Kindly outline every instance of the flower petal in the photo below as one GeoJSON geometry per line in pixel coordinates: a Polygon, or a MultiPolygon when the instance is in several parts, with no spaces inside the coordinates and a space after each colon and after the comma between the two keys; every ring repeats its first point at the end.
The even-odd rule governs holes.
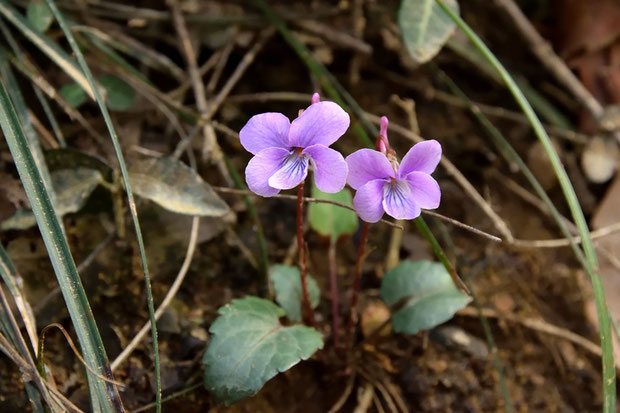
{"type": "Polygon", "coordinates": [[[421,211],[420,207],[416,204],[408,181],[402,180],[395,180],[383,187],[383,200],[382,204],[386,213],[396,219],[402,219],[409,220],[415,218],[420,215],[421,211]]]}
{"type": "Polygon", "coordinates": [[[291,151],[284,159],[279,169],[270,177],[268,182],[270,186],[279,189],[290,189],[295,187],[303,181],[304,181],[307,176],[309,167],[309,160],[310,156],[305,154],[301,154],[296,151],[291,151]]]}
{"type": "Polygon", "coordinates": [[[420,208],[429,209],[434,209],[438,207],[440,203],[441,195],[440,187],[434,178],[427,174],[422,172],[411,172],[406,178],[411,190],[411,195],[415,202],[420,208]]]}
{"type": "Polygon", "coordinates": [[[290,149],[288,138],[290,126],[289,118],[280,113],[270,112],[256,115],[249,120],[239,133],[241,143],[246,150],[255,155],[263,149],[271,147],[290,149]]]}
{"type": "Polygon", "coordinates": [[[328,193],[334,193],[338,192],[344,188],[346,182],[348,169],[347,165],[342,155],[336,151],[323,145],[314,145],[304,149],[303,153],[310,155],[314,171],[314,177],[316,185],[321,191],[328,193]]]}
{"type": "Polygon", "coordinates": [[[265,197],[269,197],[277,194],[280,190],[269,185],[269,178],[275,174],[281,167],[284,160],[291,153],[287,150],[278,148],[266,148],[255,155],[248,164],[245,171],[246,181],[250,190],[257,194],[265,197]]]}
{"type": "Polygon", "coordinates": [[[289,141],[292,147],[297,147],[306,148],[313,145],[320,144],[325,146],[329,146],[345,133],[350,123],[349,115],[336,103],[328,101],[313,103],[296,119],[291,124],[289,136],[289,141]]]}
{"type": "Polygon", "coordinates": [[[368,182],[360,188],[354,196],[353,203],[355,209],[362,220],[372,223],[378,222],[384,214],[384,209],[382,205],[383,193],[383,187],[387,184],[389,185],[387,180],[381,179],[376,179],[368,182]]]}
{"type": "Polygon", "coordinates": [[[361,149],[349,155],[346,159],[348,165],[349,173],[347,179],[348,184],[356,190],[360,188],[368,182],[377,179],[386,179],[390,177],[395,177],[394,171],[390,163],[385,155],[378,151],[367,149],[361,149]]]}
{"type": "Polygon", "coordinates": [[[403,178],[413,171],[417,171],[431,174],[435,169],[441,159],[442,149],[440,144],[435,140],[427,140],[416,144],[409,150],[400,163],[399,178],[403,178]]]}

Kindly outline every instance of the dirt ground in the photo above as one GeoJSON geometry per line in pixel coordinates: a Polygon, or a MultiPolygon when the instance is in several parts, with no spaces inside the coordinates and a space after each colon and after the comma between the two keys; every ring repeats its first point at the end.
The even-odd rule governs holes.
{"type": "MultiPolygon", "coordinates": [[[[592,299],[589,281],[569,248],[539,249],[496,243],[430,217],[427,221],[476,300],[443,326],[412,336],[391,334],[364,339],[358,330],[354,361],[349,366],[329,348],[270,381],[257,395],[229,407],[215,405],[207,391],[200,386],[164,404],[166,412],[326,412],[350,391],[340,411],[505,412],[504,392],[508,393],[516,412],[591,412],[602,408],[600,357],[559,335],[528,326],[524,320],[540,320],[598,343],[597,329],[584,313],[592,299]],[[477,305],[487,311],[482,321],[476,312],[477,305]]],[[[448,91],[430,66],[412,67],[393,32],[398,2],[359,1],[343,2],[270,2],[276,11],[288,13],[288,23],[366,111],[409,129],[411,119],[395,100],[413,99],[420,135],[441,141],[443,152],[505,222],[515,238],[528,241],[561,237],[553,221],[514,190],[516,184],[532,192],[522,174],[500,156],[484,130],[464,108],[438,100],[431,90],[448,91]],[[300,20],[299,15],[356,39],[354,46],[298,26],[300,20]],[[365,17],[363,37],[354,37],[356,4],[362,4],[365,17]],[[372,54],[360,52],[359,45],[372,47],[372,54]]],[[[164,395],[173,394],[203,380],[201,359],[208,342],[208,328],[217,315],[216,310],[233,298],[259,293],[261,277],[246,255],[259,256],[254,223],[240,195],[222,194],[237,215],[233,223],[203,218],[199,245],[181,289],[158,325],[164,395]]],[[[112,237],[99,254],[80,272],[110,360],[115,358],[147,320],[142,272],[137,247],[128,224],[128,238],[112,237]]],[[[278,33],[268,39],[213,118],[237,132],[253,113],[279,111],[293,117],[306,103],[276,99],[239,102],[233,96],[282,91],[310,94],[319,88],[302,62],[278,33]]],[[[524,77],[582,131],[590,134],[587,117],[529,51],[508,18],[484,0],[461,2],[461,13],[511,71],[524,77]]],[[[255,8],[240,2],[205,1],[182,1],[184,9],[207,19],[189,21],[190,37],[202,40],[198,61],[204,63],[214,52],[230,47],[230,56],[223,61],[221,79],[209,94],[216,95],[255,42],[255,35],[269,25],[255,8]]],[[[35,310],[39,329],[55,321],[70,329],[70,321],[61,296],[53,291],[57,283],[38,230],[1,232],[0,238],[25,281],[27,294],[35,310]]],[[[145,200],[138,205],[146,241],[156,306],[166,293],[184,259],[191,218],[174,215],[145,200]]],[[[146,19],[145,27],[131,26],[122,9],[111,8],[108,16],[97,7],[66,11],[85,24],[135,37],[185,70],[185,62],[169,18],[146,19]]],[[[164,155],[173,152],[178,140],[167,119],[141,94],[130,111],[113,113],[125,150],[134,157],[138,146],[164,155]]],[[[75,262],[83,262],[113,228],[112,201],[106,191],[97,189],[81,212],[64,218],[75,262]]],[[[444,49],[433,61],[475,101],[508,110],[517,108],[508,92],[450,49],[444,49]]],[[[294,260],[290,248],[295,236],[295,203],[285,199],[254,199],[265,233],[270,264],[294,260]]],[[[88,412],[88,398],[80,364],[59,332],[50,331],[45,342],[45,353],[60,391],[88,412]]],[[[533,169],[564,216],[570,216],[558,184],[553,178],[529,125],[495,117],[492,121],[533,169]]],[[[127,385],[120,394],[129,411],[153,402],[154,386],[150,339],[145,340],[114,375],[127,385]]],[[[438,212],[487,232],[500,235],[490,219],[443,167],[435,173],[443,194],[438,212]]],[[[381,223],[371,226],[368,257],[363,267],[360,311],[380,300],[378,292],[393,229],[381,223]]],[[[589,184],[579,165],[583,145],[555,136],[560,152],[588,217],[595,213],[608,184],[589,184]]],[[[328,335],[330,307],[326,240],[308,231],[309,267],[321,287],[322,301],[317,311],[320,327],[328,335]]],[[[7,358],[0,357],[0,412],[30,411],[19,371],[7,358]]],[[[562,21],[554,12],[557,3],[524,1],[520,3],[541,33],[562,47],[562,21]]],[[[0,142],[0,170],[6,177],[6,191],[0,191],[0,219],[14,212],[20,189],[5,141],[0,142]]],[[[338,261],[341,303],[347,303],[359,233],[338,242],[338,261]]],[[[435,259],[431,249],[412,224],[407,224],[399,251],[400,259],[435,259]]],[[[56,107],[69,145],[102,156],[107,156],[83,129],[56,107]]],[[[233,137],[217,132],[222,150],[241,174],[250,156],[233,137]]],[[[193,143],[200,174],[213,186],[228,186],[214,165],[201,159],[202,137],[193,143]]],[[[175,78],[141,65],[137,59],[130,59],[162,93],[179,87],[175,78]]],[[[335,146],[345,155],[365,145],[351,130],[335,146]]],[[[413,142],[391,128],[388,138],[401,157],[413,142]]],[[[80,108],[87,120],[103,133],[105,127],[94,103],[80,108]]],[[[163,1],[142,1],[132,5],[138,9],[168,10],[163,1]]],[[[66,75],[53,66],[46,74],[53,85],[67,83],[66,75]]],[[[86,55],[97,73],[111,70],[93,52],[86,55]]],[[[48,61],[20,38],[33,61],[44,68],[48,61]]],[[[190,89],[179,101],[183,106],[196,106],[190,89]]],[[[61,32],[53,25],[49,34],[60,40],[61,32]]]]}

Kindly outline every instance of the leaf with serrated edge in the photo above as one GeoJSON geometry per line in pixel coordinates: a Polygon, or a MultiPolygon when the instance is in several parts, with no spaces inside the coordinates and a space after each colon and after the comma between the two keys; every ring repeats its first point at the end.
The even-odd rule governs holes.
{"type": "Polygon", "coordinates": [[[426,261],[403,261],[396,267],[386,273],[382,281],[381,290],[381,297],[388,306],[403,305],[392,316],[393,331],[409,334],[414,334],[421,330],[430,329],[452,318],[455,312],[465,307],[470,302],[471,298],[460,292],[454,284],[449,274],[441,263],[426,261]]]}
{"type": "Polygon", "coordinates": [[[130,165],[129,176],[134,192],[141,197],[146,198],[173,212],[190,215],[203,216],[212,216],[216,217],[225,215],[229,210],[228,206],[198,174],[182,162],[166,157],[135,161],[130,165]]]}
{"type": "MultiPolygon", "coordinates": [[[[284,309],[288,318],[293,321],[298,322],[302,321],[302,308],[303,294],[299,268],[280,264],[274,265],[270,268],[270,279],[274,289],[276,302],[284,309]]],[[[320,290],[315,280],[308,274],[307,279],[308,291],[311,304],[313,308],[317,307],[320,301],[320,290]]]]}
{"type": "Polygon", "coordinates": [[[284,310],[269,301],[252,296],[237,300],[217,310],[220,315],[210,327],[212,338],[202,361],[206,366],[204,380],[205,387],[209,390],[216,400],[228,405],[258,392],[265,383],[279,372],[284,372],[303,360],[307,359],[324,346],[322,336],[314,329],[300,325],[285,327],[278,321],[284,314],[284,310]]]}
{"type": "MultiPolygon", "coordinates": [[[[357,230],[358,224],[358,218],[355,212],[336,205],[324,203],[311,203],[309,206],[309,218],[310,226],[321,235],[328,236],[337,239],[344,234],[352,234],[357,230]]],[[[312,197],[339,202],[347,205],[352,206],[352,199],[350,189],[346,188],[336,193],[325,193],[321,191],[313,184],[312,193],[312,197]]]]}
{"type": "MultiPolygon", "coordinates": [[[[406,47],[411,57],[418,63],[424,63],[432,59],[440,50],[455,30],[456,25],[451,19],[440,7],[435,0],[403,0],[398,14],[398,21],[403,39],[406,47]]],[[[444,3],[458,14],[459,10],[458,4],[456,0],[444,0],[444,3]]]]}

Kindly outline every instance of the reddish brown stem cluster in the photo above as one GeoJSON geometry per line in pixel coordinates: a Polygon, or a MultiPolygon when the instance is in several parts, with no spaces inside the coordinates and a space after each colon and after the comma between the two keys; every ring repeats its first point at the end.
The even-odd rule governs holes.
{"type": "Polygon", "coordinates": [[[360,287],[361,276],[363,260],[364,260],[365,250],[369,227],[369,223],[364,222],[362,228],[362,229],[355,268],[353,290],[351,298],[350,308],[345,335],[345,343],[347,350],[350,346],[354,323],[357,318],[357,305],[360,287]]]}
{"type": "Polygon", "coordinates": [[[311,304],[307,284],[307,263],[305,255],[305,247],[303,233],[303,213],[304,191],[304,183],[303,181],[298,185],[297,212],[297,237],[298,253],[300,273],[303,297],[303,304],[305,315],[309,321],[313,328],[316,324],[314,311],[311,304]]]}

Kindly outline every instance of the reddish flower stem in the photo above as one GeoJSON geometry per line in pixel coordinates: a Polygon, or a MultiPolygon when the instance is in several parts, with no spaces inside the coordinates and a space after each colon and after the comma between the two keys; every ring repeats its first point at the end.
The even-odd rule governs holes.
{"type": "Polygon", "coordinates": [[[328,256],[330,279],[331,298],[332,310],[332,333],[335,350],[339,348],[339,330],[340,326],[339,309],[339,297],[337,275],[336,248],[336,240],[332,238],[330,241],[328,252],[328,256]]]}
{"type": "Polygon", "coordinates": [[[370,224],[364,221],[362,229],[355,268],[353,290],[351,298],[350,308],[346,330],[345,337],[345,344],[347,349],[349,349],[351,344],[351,340],[354,321],[357,319],[357,305],[359,293],[362,268],[364,257],[365,248],[367,240],[369,225],[370,224]]]}
{"type": "Polygon", "coordinates": [[[303,233],[303,213],[304,191],[304,183],[303,181],[298,185],[297,212],[297,236],[298,254],[301,280],[303,297],[303,305],[305,309],[305,315],[313,327],[316,326],[314,311],[310,302],[309,294],[307,284],[307,265],[305,254],[305,247],[303,233]]]}

